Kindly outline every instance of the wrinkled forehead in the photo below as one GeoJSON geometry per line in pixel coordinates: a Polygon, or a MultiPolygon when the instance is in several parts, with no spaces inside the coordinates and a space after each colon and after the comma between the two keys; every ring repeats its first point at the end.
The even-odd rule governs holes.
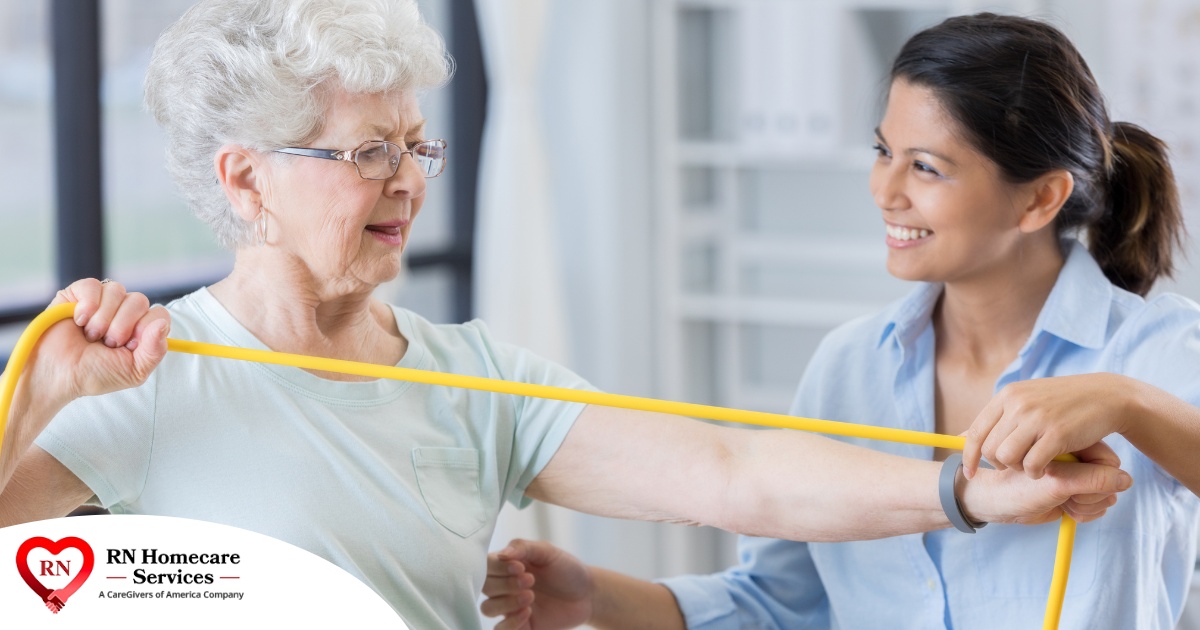
{"type": "Polygon", "coordinates": [[[420,110],[418,98],[409,90],[369,94],[357,94],[335,89],[330,93],[324,119],[324,124],[318,139],[345,142],[360,142],[371,139],[389,139],[411,137],[422,132],[425,122],[420,110]]]}

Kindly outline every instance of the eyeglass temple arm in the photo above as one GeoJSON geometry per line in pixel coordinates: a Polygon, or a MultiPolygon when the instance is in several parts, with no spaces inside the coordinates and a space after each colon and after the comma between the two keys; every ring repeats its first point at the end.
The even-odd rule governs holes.
{"type": "Polygon", "coordinates": [[[305,156],[325,159],[338,160],[346,160],[348,152],[339,150],[318,149],[306,148],[287,147],[275,150],[277,152],[305,156]]]}

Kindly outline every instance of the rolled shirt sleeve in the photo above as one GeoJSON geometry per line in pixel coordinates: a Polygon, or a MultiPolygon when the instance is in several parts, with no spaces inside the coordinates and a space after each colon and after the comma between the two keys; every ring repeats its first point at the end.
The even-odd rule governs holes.
{"type": "Polygon", "coordinates": [[[700,630],[738,630],[746,628],[774,628],[785,629],[830,628],[829,602],[806,543],[742,536],[739,540],[739,565],[717,574],[682,576],[659,581],[673,592],[689,628],[700,630]]]}

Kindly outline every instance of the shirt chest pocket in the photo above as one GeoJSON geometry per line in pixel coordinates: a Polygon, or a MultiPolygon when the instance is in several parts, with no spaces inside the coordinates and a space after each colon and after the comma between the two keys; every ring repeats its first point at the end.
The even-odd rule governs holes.
{"type": "MultiPolygon", "coordinates": [[[[1056,521],[1038,526],[992,525],[969,537],[974,544],[969,552],[975,566],[957,572],[967,590],[992,601],[1019,599],[1033,601],[1044,600],[1048,596],[1058,542],[1060,523],[1056,521]]],[[[1089,596],[1098,573],[1099,546],[1098,540],[1105,524],[1101,521],[1081,525],[1074,542],[1068,583],[1065,598],[1069,601],[1089,596]]]]}
{"type": "Polygon", "coordinates": [[[482,503],[480,480],[480,460],[478,450],[469,448],[437,447],[415,447],[412,452],[415,473],[422,497],[431,515],[442,526],[461,537],[466,538],[478,531],[487,521],[487,515],[482,503]]]}

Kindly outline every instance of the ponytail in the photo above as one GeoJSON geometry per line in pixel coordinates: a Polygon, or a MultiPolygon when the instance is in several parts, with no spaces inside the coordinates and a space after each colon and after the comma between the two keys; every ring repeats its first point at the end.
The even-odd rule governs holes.
{"type": "Polygon", "coordinates": [[[1104,212],[1088,225],[1088,248],[1110,281],[1117,286],[1143,296],[1147,294],[1157,279],[1164,276],[1170,277],[1173,270],[1173,249],[1182,245],[1184,229],[1180,199],[1165,143],[1134,123],[1113,123],[1112,138],[1112,162],[1107,178],[1104,212]]]}

